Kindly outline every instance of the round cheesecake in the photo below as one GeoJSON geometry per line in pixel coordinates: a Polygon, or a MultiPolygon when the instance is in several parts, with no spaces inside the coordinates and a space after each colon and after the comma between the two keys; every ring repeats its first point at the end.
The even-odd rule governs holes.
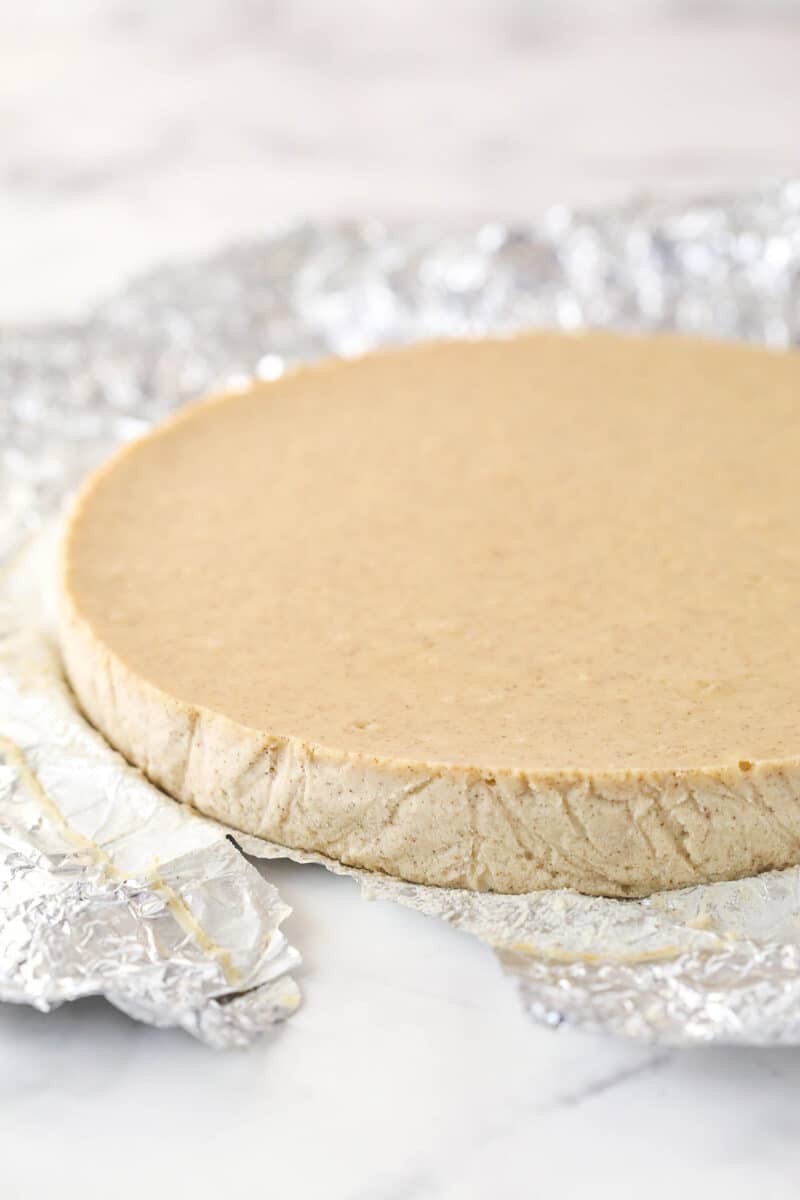
{"type": "Polygon", "coordinates": [[[433,344],[317,366],[194,405],[118,454],[89,480],[71,514],[63,546],[61,640],[66,671],[84,712],[110,742],[168,793],[241,831],[420,883],[505,892],[561,887],[620,897],[800,863],[800,354],[679,339],[537,333],[508,339],[433,344]]]}

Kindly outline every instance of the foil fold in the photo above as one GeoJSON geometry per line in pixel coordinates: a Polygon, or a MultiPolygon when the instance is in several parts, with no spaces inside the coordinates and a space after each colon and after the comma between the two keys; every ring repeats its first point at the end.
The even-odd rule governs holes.
{"type": "MultiPolygon", "coordinates": [[[[202,261],[156,270],[112,298],[81,323],[0,330],[0,558],[41,525],[83,474],[116,444],[141,432],[177,405],[208,390],[279,375],[290,363],[423,338],[508,331],[525,326],[671,331],[789,346],[800,341],[800,180],[786,180],[740,196],[685,202],[642,199],[596,214],[555,207],[534,225],[513,228],[494,221],[471,228],[384,225],[380,223],[297,224],[202,261]]],[[[33,578],[29,565],[9,571],[0,620],[0,989],[0,997],[47,1006],[97,991],[142,1020],[179,1025],[216,1046],[241,1043],[297,1006],[298,992],[288,972],[296,958],[278,929],[285,911],[276,893],[248,866],[224,829],[168,801],[127,766],[79,717],[42,624],[31,624],[32,601],[13,600],[9,581],[33,578]],[[53,798],[69,830],[44,801],[53,798]]],[[[594,899],[563,891],[498,897],[406,884],[235,834],[247,854],[318,862],[358,877],[365,896],[408,905],[458,926],[490,943],[534,1019],[675,1044],[714,1040],[759,1044],[800,1042],[800,869],[631,900],[594,899]]]]}

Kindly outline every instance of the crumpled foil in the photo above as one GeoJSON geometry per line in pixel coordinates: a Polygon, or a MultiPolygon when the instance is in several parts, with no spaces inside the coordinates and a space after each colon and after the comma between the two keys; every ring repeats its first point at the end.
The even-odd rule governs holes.
{"type": "MultiPolygon", "coordinates": [[[[289,363],[433,336],[472,335],[530,326],[671,330],[784,345],[800,342],[800,186],[800,180],[767,186],[746,195],[685,204],[644,200],[597,214],[554,208],[535,225],[512,228],[493,221],[474,228],[388,227],[376,222],[294,226],[197,263],[158,269],[104,304],[83,324],[0,330],[0,555],[41,524],[85,471],[119,441],[136,435],[179,403],[213,388],[279,376],[289,363]]],[[[12,751],[0,773],[0,880],[21,879],[20,942],[14,943],[14,915],[0,939],[0,995],[45,1005],[98,989],[126,1010],[160,1023],[179,1023],[217,1044],[245,1038],[266,1019],[288,1012],[298,999],[284,972],[289,950],[275,937],[282,909],[273,892],[260,893],[222,829],[159,797],[79,720],[63,683],[35,722],[37,683],[49,689],[57,664],[42,636],[29,658],[5,619],[2,632],[11,648],[0,668],[0,734],[22,747],[23,767],[12,751]],[[184,927],[138,859],[132,875],[127,860],[134,803],[166,832],[153,841],[140,837],[143,857],[163,842],[157,880],[191,904],[201,926],[212,915],[225,933],[210,956],[184,927]],[[116,880],[50,821],[19,773],[30,765],[48,797],[71,790],[70,829],[95,823],[110,859],[118,853],[125,880],[116,880]],[[239,920],[242,906],[261,917],[274,977],[247,991],[267,963],[225,927],[239,920]],[[232,944],[242,980],[232,989],[219,948],[232,944]],[[203,843],[177,852],[178,831],[203,843]],[[23,675],[29,703],[18,700],[23,675]],[[111,928],[125,919],[125,939],[111,928]]],[[[451,921],[491,944],[534,1019],[677,1044],[714,1040],[758,1044],[800,1042],[800,869],[631,900],[591,898],[563,891],[500,897],[428,888],[349,869],[368,897],[390,899],[451,921]]],[[[341,865],[236,834],[236,840],[249,854],[341,865]]]]}

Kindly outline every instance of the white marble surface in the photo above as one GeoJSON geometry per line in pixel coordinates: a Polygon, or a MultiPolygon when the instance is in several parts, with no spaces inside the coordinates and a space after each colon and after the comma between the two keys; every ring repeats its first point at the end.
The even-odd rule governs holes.
{"type": "Polygon", "coordinates": [[[601,203],[638,190],[682,192],[741,184],[798,167],[797,115],[800,98],[800,5],[794,0],[71,0],[3,0],[0,4],[0,318],[77,311],[131,272],[166,255],[195,253],[287,217],[336,214],[529,216],[553,201],[601,203]]]}
{"type": "MultiPolygon", "coordinates": [[[[603,202],[639,189],[680,192],[741,184],[796,168],[800,62],[800,5],[790,0],[402,0],[68,0],[0,0],[0,320],[76,313],[132,273],[167,256],[192,254],[298,214],[529,216],[552,201],[603,202]]],[[[303,953],[304,1008],[289,1024],[246,1053],[214,1054],[180,1034],[139,1027],[98,1001],[79,1004],[46,1017],[25,1009],[0,1008],[0,1194],[4,1200],[44,1196],[160,1196],[173,1182],[187,1196],[267,1194],[352,1200],[469,1200],[473,1197],[708,1196],[798,1196],[800,1051],[663,1051],[537,1028],[525,1019],[488,949],[430,919],[384,904],[364,904],[352,883],[315,869],[275,863],[267,869],[295,910],[287,929],[303,953]]]]}

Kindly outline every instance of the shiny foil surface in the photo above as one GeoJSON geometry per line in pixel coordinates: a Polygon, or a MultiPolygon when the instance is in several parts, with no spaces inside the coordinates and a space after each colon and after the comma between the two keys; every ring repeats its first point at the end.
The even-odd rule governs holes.
{"type": "MultiPolygon", "coordinates": [[[[285,911],[276,893],[240,855],[222,828],[170,802],[123,763],[82,720],[60,675],[41,600],[48,595],[46,538],[15,560],[11,552],[51,516],[74,485],[112,446],[141,432],[177,405],[210,389],[278,376],[291,363],[434,336],[476,335],[528,326],[676,331],[789,346],[800,341],[800,181],[785,181],[741,196],[691,203],[640,200],[613,211],[585,213],[556,208],[523,229],[490,222],[474,228],[388,227],[377,222],[296,225],[205,260],[156,270],[108,301],[83,324],[0,329],[0,550],[9,559],[0,604],[0,996],[48,1008],[68,998],[98,992],[137,1017],[159,1024],[178,1024],[215,1045],[239,1044],[296,1007],[299,995],[288,971],[296,957],[278,928],[285,911]]],[[[800,1042],[800,870],[623,901],[553,891],[511,898],[420,887],[354,870],[367,897],[393,900],[441,917],[490,942],[534,1019],[678,1044],[715,1040],[757,1044],[800,1042]]],[[[251,854],[319,860],[238,835],[236,840],[251,854]]]]}

